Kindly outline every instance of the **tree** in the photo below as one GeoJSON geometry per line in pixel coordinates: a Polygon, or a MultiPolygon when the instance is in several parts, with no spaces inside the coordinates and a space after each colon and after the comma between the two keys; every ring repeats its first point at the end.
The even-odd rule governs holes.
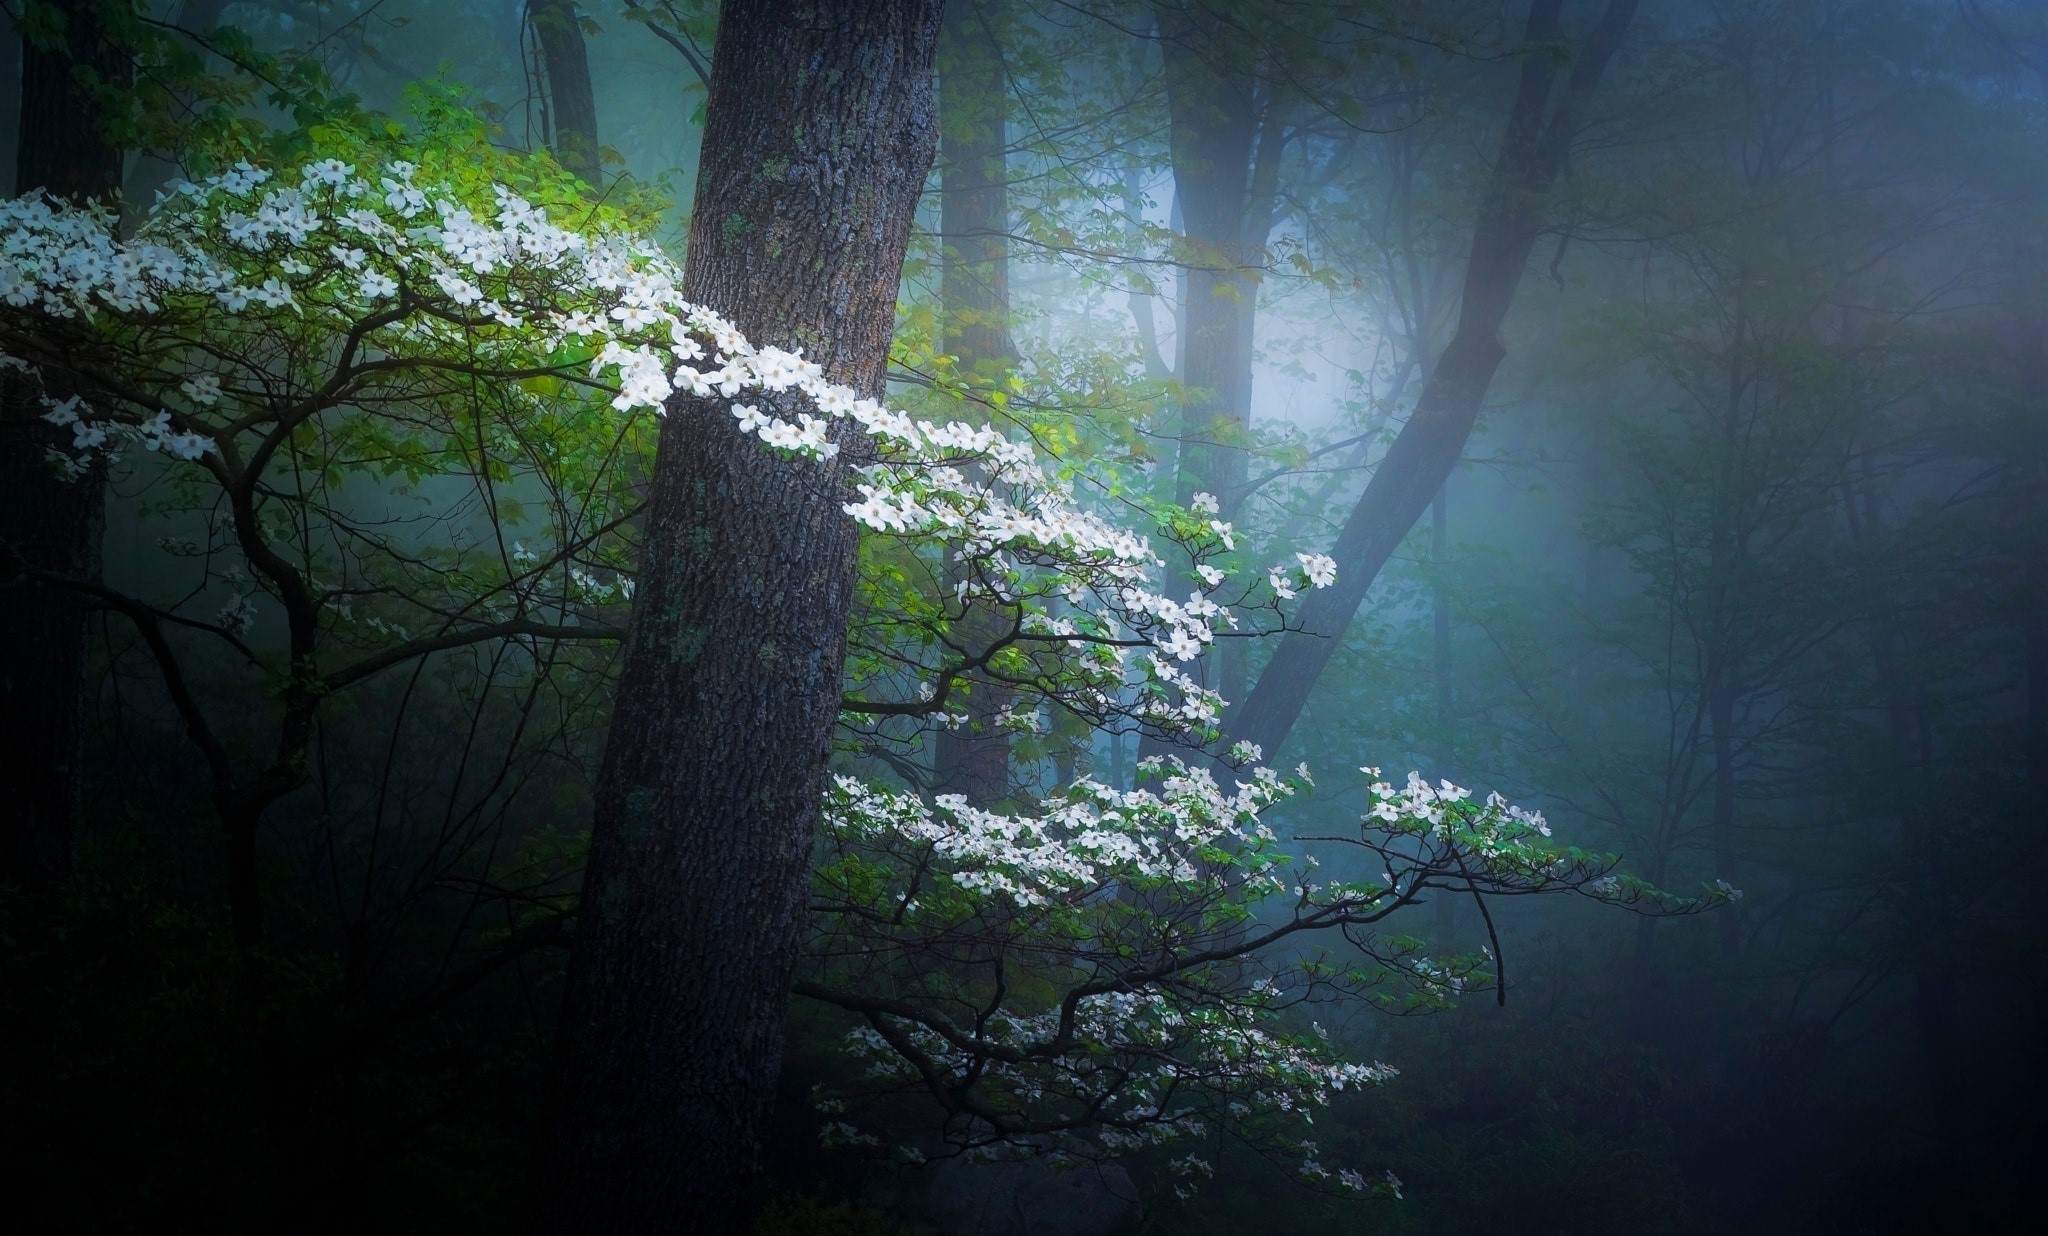
{"type": "Polygon", "coordinates": [[[264,1129],[284,1160],[314,1155],[310,1129],[336,1105],[323,1081],[357,1073],[375,1045],[563,933],[549,880],[493,843],[495,778],[475,759],[482,796],[457,810],[478,730],[471,728],[436,840],[422,850],[380,831],[385,815],[332,818],[330,790],[350,795],[348,756],[323,736],[322,719],[397,695],[390,745],[420,674],[481,649],[491,651],[469,724],[482,726],[496,701],[512,705],[506,736],[513,753],[551,727],[536,700],[604,672],[567,649],[613,642],[629,544],[623,530],[634,504],[621,464],[646,432],[591,367],[594,350],[562,332],[610,320],[623,275],[648,258],[621,242],[629,216],[591,206],[553,162],[498,154],[472,119],[436,134],[423,163],[395,157],[384,124],[370,140],[324,125],[320,159],[283,177],[246,163],[175,194],[130,242],[114,237],[111,212],[33,196],[0,203],[8,256],[0,265],[0,356],[61,443],[45,464],[74,479],[107,470],[154,487],[163,558],[140,578],[111,583],[33,564],[28,579],[110,616],[115,635],[157,671],[146,693],[178,721],[202,803],[196,820],[224,860],[204,868],[200,922],[224,904],[237,977],[227,1029],[253,1039],[264,1110],[237,1119],[264,1129]],[[309,988],[275,947],[301,920],[277,913],[275,854],[311,831],[355,905],[323,934],[348,969],[329,1034],[297,1031],[275,1013],[309,988]],[[444,940],[452,967],[366,993],[364,951],[423,907],[454,929],[444,940]],[[438,535],[416,544],[416,527],[352,508],[349,492],[365,485],[439,492],[438,535]],[[502,941],[472,916],[516,884],[502,941]],[[555,228],[520,190],[557,205],[589,231],[555,228]],[[288,827],[275,817],[312,779],[317,793],[288,827]],[[477,536],[468,504],[490,512],[490,535],[477,536]],[[538,552],[516,540],[530,510],[538,552]]]}
{"type": "MultiPolygon", "coordinates": [[[[822,468],[738,450],[745,433],[708,400],[680,397],[670,411],[690,428],[662,435],[635,621],[612,721],[560,1034],[548,1150],[545,1227],[557,1231],[668,1231],[686,1213],[707,1232],[739,1227],[753,1189],[756,1128],[772,1093],[830,732],[836,719],[859,532],[841,508],[847,468],[867,454],[843,434],[844,457],[822,468]]],[[[899,271],[936,136],[931,78],[941,4],[877,2],[853,4],[739,4],[721,14],[683,292],[694,302],[718,306],[745,334],[808,353],[829,377],[871,398],[882,390],[899,271]]]]}
{"type": "MultiPolygon", "coordinates": [[[[740,430],[734,446],[813,466],[840,455],[832,424],[859,424],[860,503],[828,490],[839,510],[898,551],[864,557],[866,596],[895,596],[895,613],[863,615],[871,655],[889,659],[833,708],[855,719],[941,717],[960,678],[1008,651],[1012,686],[1091,719],[1179,728],[1214,724],[1218,706],[1172,665],[1196,656],[1220,607],[1203,592],[1181,604],[1148,588],[1156,560],[1148,541],[1075,507],[1072,486],[994,429],[919,422],[823,379],[822,367],[782,348],[754,348],[728,320],[681,299],[679,272],[550,162],[493,152],[483,127],[457,111],[418,162],[326,125],[319,159],[284,176],[246,162],[176,194],[131,242],[113,236],[110,212],[34,197],[0,202],[0,363],[19,374],[49,423],[72,439],[50,462],[70,476],[119,460],[179,494],[166,515],[206,515],[204,541],[165,536],[162,549],[196,568],[163,599],[39,569],[34,581],[81,595],[133,625],[200,760],[223,833],[233,934],[261,1011],[267,963],[260,825],[318,769],[326,802],[330,746],[310,741],[321,712],[337,697],[446,653],[502,645],[536,688],[549,679],[564,645],[617,639],[605,612],[634,591],[619,574],[636,508],[624,477],[646,412],[680,388],[708,400],[740,430]],[[382,479],[397,490],[459,482],[490,517],[482,537],[451,519],[428,551],[407,544],[410,521],[357,517],[339,496],[351,483],[382,479]],[[896,562],[961,562],[964,583],[941,608],[903,592],[896,562]],[[978,611],[1002,615],[987,646],[953,644],[930,662],[908,656],[978,611]],[[243,690],[223,716],[193,670],[243,666],[243,690]],[[808,401],[793,423],[729,398],[752,390],[808,401]],[[544,499],[538,551],[505,534],[527,520],[524,495],[544,499]],[[563,230],[519,190],[545,195],[587,230],[563,230]],[[1128,681],[1132,651],[1150,653],[1128,681]]],[[[431,1009],[533,947],[562,939],[546,881],[504,894],[537,914],[410,1004],[431,1009]]],[[[464,837],[443,833],[423,878],[492,886],[493,866],[463,870],[464,837]]],[[[1197,563],[1220,548],[1210,523],[1181,511],[1163,532],[1197,563]]],[[[350,1026],[350,1045],[405,1017],[399,1008],[350,1026]]],[[[372,854],[364,901],[393,855],[372,854]]]]}
{"type": "Polygon", "coordinates": [[[179,460],[221,511],[204,545],[166,542],[171,553],[203,560],[199,588],[173,603],[123,593],[57,567],[29,566],[29,579],[130,619],[144,637],[184,726],[205,761],[226,846],[235,939],[250,949],[264,936],[257,835],[266,810],[306,780],[314,718],[336,693],[438,651],[509,638],[616,639],[602,621],[571,631],[574,607],[605,594],[589,567],[619,564],[626,507],[615,465],[632,438],[589,375],[590,352],[526,330],[528,316],[574,313],[599,323],[635,253],[609,240],[629,215],[589,213],[586,233],[562,231],[510,186],[581,203],[557,169],[536,180],[518,160],[494,159],[480,131],[444,133],[426,166],[393,158],[374,182],[356,170],[392,152],[338,135],[322,158],[285,184],[246,162],[177,196],[131,244],[91,230],[108,216],[33,196],[6,202],[5,225],[19,249],[0,274],[12,302],[0,325],[0,342],[47,423],[71,437],[50,459],[62,476],[85,477],[131,446],[179,460]],[[350,518],[328,487],[348,473],[421,478],[468,472],[480,488],[531,483],[573,505],[552,528],[562,543],[544,557],[494,539],[483,558],[453,552],[431,566],[374,524],[350,518]],[[179,637],[202,634],[277,685],[262,755],[245,768],[193,691],[179,637]],[[602,416],[606,449],[586,455],[542,443],[548,433],[587,436],[578,418],[602,416]],[[262,601],[281,614],[282,648],[250,638],[262,601]],[[210,619],[191,612],[204,588],[234,589],[210,619]],[[442,220],[431,242],[409,234],[428,213],[442,220]],[[500,215],[504,232],[485,232],[477,212],[500,215]],[[356,598],[379,605],[357,627],[356,598]],[[517,382],[549,382],[547,402],[517,382]],[[277,475],[312,466],[289,487],[277,475]],[[248,574],[211,563],[226,554],[248,574]]]}
{"type": "Polygon", "coordinates": [[[1277,754],[1341,637],[1381,568],[1437,493],[1462,452],[1505,351],[1499,336],[1541,226],[1539,213],[1583,123],[1587,106],[1635,14],[1635,0],[1609,0],[1558,90],[1554,43],[1561,38],[1560,0],[1532,0],[1524,32],[1527,50],[1512,111],[1475,220],[1456,329],[1430,373],[1416,406],[1340,530],[1333,548],[1343,582],[1302,607],[1302,631],[1285,637],[1251,691],[1226,720],[1228,734],[1277,754]]]}
{"type": "MultiPolygon", "coordinates": [[[[1001,389],[1018,360],[1010,335],[1008,170],[1006,165],[1008,81],[988,6],[957,0],[948,6],[940,55],[940,233],[945,248],[942,273],[942,346],[965,378],[1001,389]]],[[[994,802],[1009,792],[1010,736],[999,728],[1008,701],[1001,685],[987,680],[971,692],[964,726],[941,728],[935,736],[934,783],[940,789],[965,793],[973,802],[994,802]]],[[[974,642],[985,645],[999,634],[988,613],[976,613],[965,623],[974,642]]]]}
{"type": "Polygon", "coordinates": [[[561,165],[594,187],[602,188],[595,102],[583,29],[574,0],[527,0],[526,19],[540,45],[547,78],[551,143],[561,165]]]}
{"type": "MultiPolygon", "coordinates": [[[[71,871],[81,793],[89,613],[77,595],[33,581],[29,570],[52,570],[88,581],[98,576],[105,482],[95,470],[74,485],[52,473],[45,453],[60,441],[29,392],[10,382],[0,386],[0,603],[0,641],[13,650],[38,650],[32,655],[10,655],[0,675],[0,725],[10,736],[0,757],[0,883],[47,890],[61,884],[71,871]]],[[[127,59],[105,34],[100,0],[68,0],[32,7],[17,26],[22,40],[22,102],[15,182],[19,192],[43,189],[63,199],[82,200],[111,195],[120,183],[121,149],[107,138],[105,98],[126,81],[127,59]]]]}

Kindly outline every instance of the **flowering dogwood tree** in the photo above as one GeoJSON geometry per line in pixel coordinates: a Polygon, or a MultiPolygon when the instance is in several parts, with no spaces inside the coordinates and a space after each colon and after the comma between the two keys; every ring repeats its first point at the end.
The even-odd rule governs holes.
{"type": "MultiPolygon", "coordinates": [[[[204,539],[162,545],[197,562],[203,587],[170,600],[57,577],[135,622],[213,779],[215,804],[230,832],[238,936],[258,939],[257,819],[305,777],[308,734],[325,700],[384,671],[460,646],[615,640],[618,610],[633,596],[630,459],[674,393],[708,397],[765,451],[826,460],[841,450],[834,423],[857,425],[864,448],[843,509],[892,552],[863,556],[876,606],[856,622],[868,669],[842,701],[847,725],[876,736],[889,721],[957,725],[962,692],[997,683],[1015,699],[1005,723],[1028,727],[1041,707],[1199,745],[1213,739],[1222,701],[1185,670],[1219,636],[1265,628],[1287,598],[1334,582],[1330,560],[1309,554],[1241,580],[1216,562],[1234,541],[1211,502],[1153,511],[1143,532],[1105,518],[1054,461],[992,428],[917,419],[832,383],[798,351],[755,346],[713,308],[684,301],[677,267],[615,211],[585,209],[567,226],[558,183],[518,162],[454,149],[408,159],[342,134],[318,158],[284,170],[245,164],[170,193],[132,241],[115,240],[104,213],[31,196],[0,203],[0,357],[72,438],[49,466],[75,473],[87,459],[156,458],[189,510],[209,512],[204,539]],[[203,635],[273,674],[281,707],[272,757],[241,769],[187,683],[177,640],[203,635]],[[428,484],[458,475],[477,515],[422,549],[351,505],[352,477],[428,484]],[[1193,570],[1179,585],[1164,578],[1166,544],[1193,570]],[[530,534],[515,531],[529,502],[547,511],[530,534]]],[[[1672,899],[1614,874],[1612,859],[1553,845],[1543,817],[1445,785],[1373,783],[1371,813],[1321,844],[1369,853],[1376,878],[1317,882],[1311,862],[1284,849],[1261,815],[1305,786],[1236,750],[1233,775],[1176,759],[1150,762],[1157,788],[1121,789],[1083,778],[1014,813],[841,776],[826,800],[803,994],[847,1012],[876,1093],[912,1088],[936,1104],[950,1146],[979,1153],[1004,1142],[1065,1155],[1101,1155],[1311,1111],[1336,1091],[1385,1081],[1392,1067],[1346,1062],[1289,1012],[1306,1000],[1347,992],[1399,1009],[1434,1006],[1493,981],[1484,957],[1428,958],[1417,941],[1376,934],[1379,923],[1426,897],[1572,893],[1645,909],[1696,910],[1722,895],[1672,899]],[[1316,936],[1344,942],[1344,960],[1280,954],[1316,936]]],[[[1302,1171],[1366,1189],[1359,1170],[1324,1166],[1306,1148],[1302,1171]]],[[[1191,1184],[1205,1164],[1191,1155],[1178,1168],[1191,1184]]],[[[868,1136],[840,1119],[833,1135],[868,1136]]]]}
{"type": "MultiPolygon", "coordinates": [[[[649,416],[677,389],[724,396],[734,420],[771,451],[824,457],[839,449],[824,434],[831,419],[857,421],[876,445],[848,511],[879,535],[950,542],[974,567],[954,596],[873,619],[866,642],[890,653],[895,669],[846,701],[852,714],[944,718],[963,678],[999,676],[1086,715],[1175,728],[1215,723],[1218,702],[1182,670],[1226,618],[1212,582],[1177,599],[1151,587],[1152,545],[1081,508],[1066,482],[993,429],[922,423],[826,383],[801,355],[750,345],[717,313],[681,302],[675,265],[626,229],[620,211],[586,211],[582,228],[564,229],[521,194],[464,164],[479,152],[457,147],[416,161],[324,158],[281,176],[248,164],[174,192],[131,242],[115,240],[103,213],[31,196],[0,205],[0,353],[34,388],[61,374],[66,397],[43,394],[44,417],[72,434],[50,467],[76,474],[88,458],[151,452],[174,464],[189,507],[211,512],[207,538],[168,538],[164,549],[200,560],[205,581],[232,593],[210,614],[109,593],[100,598],[140,624],[214,776],[216,804],[247,854],[260,812],[302,780],[309,725],[323,698],[379,672],[446,649],[491,640],[615,640],[605,608],[631,596],[629,518],[637,506],[622,462],[647,446],[649,416]],[[185,684],[165,628],[209,634],[252,662],[263,660],[250,628],[281,610],[283,712],[275,758],[252,773],[236,770],[185,684]],[[407,533],[350,512],[342,490],[362,473],[428,483],[458,472],[486,518],[423,557],[403,543],[407,533]],[[966,604],[1000,604],[1015,620],[980,647],[942,640],[966,604]],[[816,410],[787,420],[760,412],[748,393],[796,391],[816,410]],[[538,499],[547,511],[544,543],[504,535],[513,512],[538,499]],[[912,626],[935,655],[906,656],[912,626]]],[[[1186,518],[1166,529],[1199,553],[1230,538],[1226,524],[1186,518]]],[[[486,165],[557,193],[562,186],[502,157],[486,165]]],[[[253,872],[235,883],[245,931],[255,931],[253,872]]]]}

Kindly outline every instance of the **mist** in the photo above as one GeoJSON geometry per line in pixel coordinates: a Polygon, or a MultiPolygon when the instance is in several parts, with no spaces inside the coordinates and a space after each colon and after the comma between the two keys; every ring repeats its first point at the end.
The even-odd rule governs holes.
{"type": "Polygon", "coordinates": [[[1158,0],[662,0],[10,0],[0,47],[0,889],[0,1166],[16,1231],[1010,1233],[1859,1233],[2034,1230],[2048,1087],[2048,923],[2030,886],[2048,764],[2048,10],[2024,0],[1158,0]]]}

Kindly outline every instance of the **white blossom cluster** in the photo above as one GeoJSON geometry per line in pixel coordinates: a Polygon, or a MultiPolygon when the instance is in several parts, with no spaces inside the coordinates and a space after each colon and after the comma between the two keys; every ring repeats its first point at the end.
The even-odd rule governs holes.
{"type": "MultiPolygon", "coordinates": [[[[278,444],[317,398],[362,402],[363,389],[275,397],[269,364],[297,347],[321,347],[334,373],[383,374],[403,399],[407,382],[456,367],[508,386],[530,378],[588,390],[624,415],[648,410],[717,416],[765,448],[816,461],[845,491],[844,512],[873,533],[946,548],[963,570],[948,620],[980,605],[1016,615],[1014,682],[1042,679],[1106,711],[1135,694],[1135,715],[1163,729],[1200,730],[1218,723],[1222,701],[1187,670],[1238,619],[1220,598],[1231,572],[1211,559],[1236,547],[1214,497],[1199,495],[1163,532],[1189,550],[1197,588],[1169,591],[1153,541],[1091,511],[1033,448],[989,428],[917,419],[835,383],[799,352],[750,343],[729,320],[682,297],[681,270],[653,247],[624,234],[566,229],[502,186],[484,204],[400,161],[366,172],[331,158],[283,175],[247,164],[176,191],[131,241],[116,240],[108,213],[29,197],[0,203],[0,361],[31,375],[71,364],[45,325],[104,348],[124,381],[90,393],[45,394],[45,419],[71,433],[68,469],[127,442],[221,473],[278,444]]],[[[1170,759],[1146,762],[1158,787],[1123,791],[1083,778],[1023,813],[988,810],[951,795],[931,801],[840,777],[827,792],[817,886],[822,956],[876,958],[935,940],[1027,958],[1045,986],[1125,976],[1061,1002],[995,999],[979,1017],[877,1015],[855,1044],[885,1076],[977,1087],[1020,1119],[1040,1108],[1100,1111],[1095,1143],[1114,1151],[1195,1134],[1213,1120],[1311,1112],[1340,1091],[1386,1081],[1393,1069],[1338,1061],[1320,1036],[1285,1033],[1286,995],[1181,961],[1253,936],[1258,905],[1291,892],[1289,928],[1369,925],[1451,870],[1514,892],[1573,889],[1628,902],[1643,890],[1584,857],[1549,845],[1543,816],[1411,775],[1403,790],[1375,778],[1359,839],[1387,863],[1383,879],[1319,885],[1282,878],[1287,859],[1261,815],[1306,782],[1256,766],[1226,787],[1208,770],[1170,759]]],[[[543,556],[513,542],[514,572],[565,563],[565,594],[590,603],[630,598],[632,579],[600,576],[558,550],[543,556]]],[[[1253,580],[1279,601],[1335,582],[1334,561],[1302,553],[1253,580]]],[[[1402,980],[1455,995],[1472,970],[1395,951],[1402,980]]],[[[902,694],[953,720],[932,666],[902,694]]],[[[242,632],[257,615],[252,594],[238,587],[216,624],[242,632]]],[[[1020,697],[998,723],[1036,728],[1039,702],[1020,697]]],[[[951,980],[936,970],[911,969],[909,982],[951,980]]],[[[843,1123],[835,1135],[852,1144],[866,1135],[843,1123]]],[[[1309,1150],[1303,1171],[1327,1174],[1309,1150]]],[[[374,616],[364,624],[409,637],[374,616]]]]}
{"type": "MultiPolygon", "coordinates": [[[[1113,883],[1195,883],[1203,879],[1202,850],[1271,838],[1256,832],[1259,813],[1296,792],[1296,784],[1261,766],[1230,791],[1223,790],[1207,768],[1191,767],[1177,757],[1151,757],[1146,769],[1164,774],[1159,789],[1121,791],[1086,777],[1074,782],[1032,816],[977,809],[961,795],[938,795],[929,806],[916,795],[879,788],[852,777],[836,776],[823,809],[826,829],[852,837],[871,838],[885,834],[931,847],[950,882],[974,895],[999,897],[1019,907],[1088,897],[1113,883]]],[[[1263,874],[1272,862],[1252,864],[1253,874],[1263,874]]]]}
{"type": "MultiPolygon", "coordinates": [[[[109,214],[36,196],[0,201],[0,303],[17,315],[93,322],[113,334],[176,310],[203,321],[253,323],[275,318],[402,366],[407,358],[460,356],[480,374],[560,374],[607,391],[620,412],[672,409],[681,395],[724,410],[737,428],[775,451],[829,461],[853,444],[848,514],[870,530],[946,546],[977,565],[955,600],[1004,606],[1045,621],[1060,607],[1065,632],[1039,627],[1036,637],[1080,648],[1078,689],[1106,708],[1133,673],[1141,684],[1137,715],[1160,729],[1197,730],[1218,723],[1223,702],[1184,669],[1235,619],[1214,597],[1229,573],[1198,556],[1201,588],[1177,598],[1156,583],[1165,564],[1148,539],[1085,509],[1028,445],[991,428],[920,420],[828,380],[820,366],[796,351],[752,344],[727,318],[683,298],[681,270],[657,249],[628,235],[570,230],[501,185],[487,207],[397,161],[369,172],[332,158],[283,174],[245,163],[200,183],[182,183],[129,242],[115,239],[109,214]]],[[[266,395],[257,377],[193,349],[152,359],[151,382],[122,392],[126,407],[101,409],[75,398],[51,405],[49,418],[74,430],[71,466],[118,435],[188,461],[214,452],[250,426],[266,395]]],[[[1304,555],[1269,574],[1276,598],[1335,582],[1335,563],[1322,555],[1304,555]]],[[[1234,546],[1231,525],[1212,518],[1194,525],[1210,546],[1234,546]]],[[[1196,510],[1213,517],[1217,503],[1203,496],[1196,510]]]]}
{"type": "MultiPolygon", "coordinates": [[[[1278,1115],[1309,1121],[1339,1093],[1383,1085],[1399,1074],[1391,1064],[1336,1061],[1314,1037],[1284,1035],[1270,1028],[1271,1006],[1255,998],[1235,1003],[1191,1003],[1150,990],[1088,994],[1073,1005],[1032,1014],[998,1013],[980,1027],[981,1040],[972,1051],[941,1030],[914,1022],[899,1028],[900,1044],[869,1026],[851,1031],[847,1049],[877,1081],[909,1081],[915,1074],[903,1046],[955,1084],[972,1080],[988,1101],[1019,1111],[1086,1102],[1102,1113],[1088,1146],[1068,1138],[1067,1154],[1123,1154],[1205,1136],[1218,1118],[1235,1124],[1278,1115]],[[1206,1104],[1175,1103],[1197,1093],[1206,1104]]],[[[1181,1197],[1190,1196],[1207,1162],[1192,1154],[1176,1162],[1181,1197]]],[[[1338,1178],[1345,1187],[1363,1190],[1365,1177],[1348,1169],[1338,1178]]]]}
{"type": "MultiPolygon", "coordinates": [[[[1306,767],[1287,777],[1255,764],[1261,752],[1245,744],[1232,755],[1254,765],[1229,784],[1174,757],[1143,762],[1158,788],[1123,791],[1084,778],[1024,811],[983,810],[947,794],[929,801],[841,776],[827,794],[813,900],[819,911],[814,957],[905,958],[887,984],[900,995],[848,1041],[876,1085],[971,1089],[981,1100],[984,1125],[1007,1119],[1023,1131],[1061,1127],[1065,1112],[1090,1110],[1090,1145],[1109,1155],[1170,1142],[1228,1123],[1241,1136],[1281,1115],[1306,1122],[1338,1092],[1388,1081],[1392,1067],[1343,1060],[1320,1026],[1302,1034],[1293,1011],[1318,988],[1360,994],[1393,1008],[1436,1009],[1491,983],[1492,952],[1433,959],[1406,937],[1378,938],[1370,927],[1427,895],[1569,893],[1681,913],[1728,898],[1724,889],[1700,899],[1670,898],[1611,872],[1613,859],[1556,845],[1542,813],[1413,774],[1398,788],[1369,766],[1368,806],[1354,834],[1296,839],[1362,846],[1384,869],[1374,878],[1313,883],[1314,856],[1288,853],[1262,816],[1307,784],[1306,767]],[[1264,950],[1299,933],[1339,930],[1365,957],[1364,969],[1336,968],[1312,955],[1270,956],[1264,950]],[[961,985],[977,972],[977,956],[998,970],[1028,969],[1035,983],[961,985]],[[1267,970],[1248,983],[1243,966],[1267,970]]],[[[1351,1189],[1398,1193],[1398,1182],[1324,1165],[1309,1142],[1292,1143],[1307,1177],[1351,1189]]],[[[964,1145],[1001,1139],[970,1121],[964,1145]]],[[[860,1011],[866,986],[855,979],[843,1007],[860,1011]]],[[[1193,1190],[1201,1169],[1184,1163],[1179,1187],[1193,1190]]]]}
{"type": "Polygon", "coordinates": [[[1410,771],[1405,787],[1397,790],[1391,783],[1379,779],[1379,768],[1366,766],[1359,770],[1375,778],[1367,790],[1373,803],[1367,815],[1391,825],[1420,824],[1443,836],[1458,822],[1472,822],[1486,846],[1497,851],[1515,837],[1533,833],[1547,838],[1553,834],[1542,813],[1512,805],[1496,792],[1486,796],[1484,813],[1457,812],[1455,805],[1471,801],[1470,791],[1443,779],[1433,787],[1418,773],[1410,771]]]}

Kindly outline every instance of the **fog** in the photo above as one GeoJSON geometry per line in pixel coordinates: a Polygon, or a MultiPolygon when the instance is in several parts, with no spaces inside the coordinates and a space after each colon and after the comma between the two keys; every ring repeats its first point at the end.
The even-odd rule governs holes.
{"type": "MultiPolygon", "coordinates": [[[[289,313],[206,298],[38,317],[23,214],[0,231],[0,348],[7,370],[0,560],[8,869],[0,873],[0,1159],[23,1231],[751,1231],[763,1233],[1851,1233],[2033,1230],[2048,1087],[2048,924],[2031,889],[2048,784],[2048,8],[2021,0],[1546,0],[1519,3],[950,0],[923,89],[934,156],[908,217],[884,398],[913,417],[1026,449],[1047,480],[965,449],[902,464],[925,505],[894,524],[861,513],[894,440],[849,430],[822,454],[767,437],[715,383],[631,404],[626,369],[547,323],[552,304],[635,327],[564,275],[494,289],[462,364],[343,382],[357,339],[305,283],[289,313]],[[691,569],[799,615],[843,593],[825,653],[776,628],[726,695],[692,677],[736,638],[689,619],[691,569]],[[710,764],[773,798],[809,872],[775,893],[775,852],[737,807],[651,815],[619,769],[710,764]],[[605,1100],[569,1058],[618,1031],[656,1057],[681,1040],[769,1044],[605,1100]],[[819,529],[686,453],[764,458],[861,540],[837,568],[792,567],[819,529]],[[1050,533],[968,534],[988,512],[1105,521],[1142,538],[1157,597],[1050,533]],[[830,735],[676,738],[674,716],[730,698],[733,736],[809,688],[830,735]],[[579,1172],[616,1151],[671,1201],[574,1220],[579,1172]],[[681,994],[742,988],[767,965],[766,997],[603,1003],[604,981],[681,994]],[[623,962],[591,942],[668,913],[683,925],[623,962]],[[119,451],[72,446],[63,395],[97,406],[119,451]],[[181,455],[141,429],[157,409],[206,441],[181,455]],[[735,856],[721,893],[660,877],[735,856]],[[734,941],[730,968],[673,943],[701,929],[734,941]],[[1302,780],[1253,811],[1247,800],[1259,765],[1302,780]],[[598,1110],[611,1141],[562,1139],[598,1110]],[[1175,770],[1223,799],[1174,800],[1175,770]]],[[[0,54],[0,167],[12,194],[57,184],[97,141],[121,204],[95,226],[147,241],[243,160],[297,186],[299,166],[341,158],[380,211],[397,157],[486,217],[495,178],[569,230],[645,237],[637,271],[744,251],[759,302],[708,305],[864,394],[844,342],[774,318],[775,297],[890,226],[860,179],[889,142],[714,160],[718,4],[594,0],[16,0],[0,54]],[[792,210],[726,214],[721,184],[788,182],[853,202],[821,232],[792,210]]],[[[803,138],[830,52],[759,71],[803,138]]],[[[776,20],[853,39],[869,6],[825,1],[776,20]]],[[[460,227],[446,205],[384,241],[391,255],[460,227]]],[[[795,398],[768,381],[758,402],[811,432],[795,398]]],[[[365,345],[394,358],[432,325],[365,345]]],[[[853,322],[857,287],[820,312],[853,322]]]]}

